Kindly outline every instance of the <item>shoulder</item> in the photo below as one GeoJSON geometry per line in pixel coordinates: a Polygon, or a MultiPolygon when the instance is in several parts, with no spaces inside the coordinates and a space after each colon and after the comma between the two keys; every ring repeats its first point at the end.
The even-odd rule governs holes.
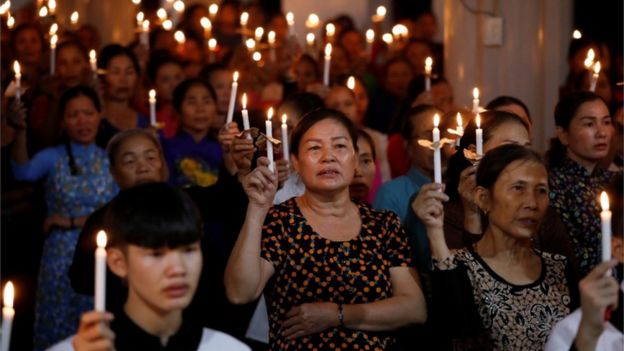
{"type": "Polygon", "coordinates": [[[378,204],[382,204],[386,201],[393,201],[390,199],[395,199],[412,195],[406,193],[407,189],[409,185],[409,179],[405,176],[400,176],[400,177],[385,183],[381,185],[377,192],[374,203],[373,205],[377,208],[379,208],[378,204]]]}
{"type": "Polygon", "coordinates": [[[229,335],[212,329],[204,328],[203,331],[198,351],[219,351],[223,350],[234,351],[250,351],[251,349],[246,345],[240,341],[229,335]]]}

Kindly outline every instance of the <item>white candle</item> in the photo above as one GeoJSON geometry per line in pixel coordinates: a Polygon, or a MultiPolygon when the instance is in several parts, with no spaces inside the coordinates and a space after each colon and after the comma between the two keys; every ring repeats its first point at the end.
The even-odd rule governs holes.
{"type": "Polygon", "coordinates": [[[210,63],[214,63],[216,55],[217,41],[215,38],[211,38],[208,42],[209,52],[209,61],[210,63]]]}
{"type": "Polygon", "coordinates": [[[329,86],[330,82],[330,67],[331,57],[332,47],[331,43],[327,43],[325,47],[324,65],[323,80],[325,86],[329,86]]]}
{"type": "Polygon", "coordinates": [[[149,93],[150,121],[151,126],[156,127],[157,127],[156,114],[156,101],[157,103],[156,97],[156,93],[155,89],[150,89],[148,95],[149,93]]]}
{"type": "Polygon", "coordinates": [[[142,45],[149,49],[149,28],[150,24],[149,20],[144,20],[142,24],[142,29],[140,37],[140,41],[141,45],[142,45]]]}
{"type": "Polygon", "coordinates": [[[308,33],[306,36],[307,47],[308,49],[308,53],[314,57],[316,56],[315,43],[315,37],[314,33],[308,33]]]}
{"type": "Polygon", "coordinates": [[[472,111],[475,115],[476,114],[479,112],[479,90],[476,86],[473,90],[473,106],[472,111]]]}
{"type": "Polygon", "coordinates": [[[49,14],[53,16],[55,14],[57,3],[56,5],[56,0],[49,0],[48,2],[49,14]]]}
{"type": "Polygon", "coordinates": [[[267,40],[270,47],[270,51],[269,53],[271,62],[275,62],[276,60],[275,43],[276,39],[276,35],[275,31],[269,31],[267,35],[267,40]]]}
{"type": "Polygon", "coordinates": [[[460,145],[461,138],[463,135],[464,130],[463,129],[463,122],[461,114],[458,112],[456,116],[456,120],[457,124],[456,130],[459,135],[458,134],[458,138],[456,142],[456,146],[459,147],[460,145]]]}
{"type": "Polygon", "coordinates": [[[442,184],[441,167],[441,158],[440,135],[440,131],[438,127],[440,120],[440,116],[436,113],[433,118],[434,127],[432,135],[433,133],[434,159],[434,182],[438,184],[442,184]]]}
{"type": "Polygon", "coordinates": [[[2,332],[1,351],[7,351],[9,350],[11,335],[12,323],[14,318],[15,312],[13,307],[14,297],[14,288],[13,283],[9,281],[5,286],[3,298],[4,302],[4,306],[2,312],[3,319],[2,322],[2,332]]]}
{"type": "Polygon", "coordinates": [[[366,40],[367,44],[366,48],[367,58],[370,60],[368,61],[372,60],[372,47],[374,42],[375,34],[374,30],[369,28],[366,32],[366,40]]]}
{"type": "MultiPolygon", "coordinates": [[[[269,139],[267,138],[266,144],[267,152],[267,157],[269,161],[269,168],[273,173],[274,169],[274,165],[273,146],[269,139]]],[[[272,137],[272,125],[273,107],[270,107],[267,113],[267,120],[265,125],[266,129],[266,133],[265,133],[267,137],[272,137]]]]}
{"type": "Polygon", "coordinates": [[[106,257],[107,255],[105,247],[107,242],[107,238],[106,233],[102,230],[100,230],[97,235],[96,239],[97,247],[95,254],[95,293],[94,297],[95,303],[95,311],[101,312],[105,312],[106,274],[106,257]]]}
{"type": "Polygon", "coordinates": [[[432,67],[433,61],[431,57],[427,57],[425,61],[425,90],[430,92],[431,88],[431,77],[432,67]]]}
{"type": "Polygon", "coordinates": [[[484,156],[483,155],[483,131],[480,126],[480,114],[477,113],[476,118],[476,127],[477,125],[476,134],[476,152],[478,157],[484,156]]]}
{"type": "Polygon", "coordinates": [[[283,157],[288,163],[289,161],[289,153],[288,134],[287,119],[287,115],[283,113],[282,118],[281,130],[282,140],[282,145],[283,157]]]}
{"type": "Polygon", "coordinates": [[[233,72],[233,80],[231,88],[231,92],[228,109],[226,122],[228,126],[232,121],[233,119],[233,114],[234,110],[237,91],[238,84],[237,82],[239,75],[238,71],[233,72]]]}
{"type": "Polygon", "coordinates": [[[602,237],[602,262],[611,260],[611,238],[612,234],[611,229],[611,223],[612,213],[609,209],[609,199],[607,193],[603,191],[601,194],[600,199],[602,210],[600,215],[601,219],[602,237]]]}
{"type": "Polygon", "coordinates": [[[599,61],[594,64],[592,78],[591,77],[590,90],[591,92],[595,92],[596,86],[599,76],[601,69],[601,65],[600,61],[599,61]]]}
{"type": "Polygon", "coordinates": [[[21,70],[19,62],[17,61],[18,60],[14,61],[13,67],[15,74],[15,86],[16,90],[15,95],[16,98],[19,102],[21,99],[21,70]]]}
{"type": "Polygon", "coordinates": [[[325,25],[326,37],[326,41],[330,43],[333,43],[334,41],[334,37],[336,29],[334,24],[333,23],[329,23],[325,25]]]}
{"type": "Polygon", "coordinates": [[[248,12],[243,12],[240,16],[241,33],[243,41],[246,39],[246,31],[247,31],[246,27],[248,22],[249,16],[248,12]]]}
{"type": "Polygon", "coordinates": [[[137,13],[136,17],[137,27],[141,27],[143,22],[145,18],[144,17],[144,13],[141,11],[137,13]]]}
{"type": "Polygon", "coordinates": [[[288,33],[291,37],[295,35],[294,28],[294,15],[292,12],[288,12],[286,15],[286,19],[288,24],[288,33]]]}
{"type": "Polygon", "coordinates": [[[58,37],[55,33],[50,39],[50,75],[54,75],[55,73],[55,62],[56,48],[58,40],[58,37]]]}
{"type": "Polygon", "coordinates": [[[250,128],[249,118],[248,114],[247,105],[247,97],[246,93],[243,93],[242,100],[242,111],[241,111],[243,122],[243,130],[249,130],[250,128]]]}
{"type": "Polygon", "coordinates": [[[89,53],[89,60],[91,68],[92,71],[95,78],[97,78],[97,61],[96,52],[93,48],[89,53]]]}
{"type": "Polygon", "coordinates": [[[204,30],[204,37],[205,39],[209,39],[211,36],[212,25],[210,20],[206,17],[202,17],[200,21],[200,23],[204,30]]]}

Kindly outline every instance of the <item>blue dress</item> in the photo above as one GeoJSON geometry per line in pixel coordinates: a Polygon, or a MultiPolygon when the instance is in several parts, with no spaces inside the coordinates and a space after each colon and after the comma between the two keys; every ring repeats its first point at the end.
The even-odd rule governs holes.
{"type": "MultiPolygon", "coordinates": [[[[79,174],[71,175],[68,156],[65,145],[45,149],[36,154],[29,162],[20,165],[12,161],[12,168],[16,178],[25,181],[34,181],[45,177],[45,193],[48,215],[56,214],[66,217],[79,217],[88,215],[100,206],[111,200],[118,190],[117,186],[109,172],[109,162],[105,152],[94,144],[86,145],[70,143],[79,174]]],[[[94,308],[92,298],[74,293],[68,277],[68,270],[73,257],[80,229],[63,229],[55,228],[48,233],[44,244],[38,280],[34,333],[34,350],[42,350],[75,333],[78,326],[81,313],[94,308]]]]}
{"type": "Polygon", "coordinates": [[[197,143],[190,134],[181,130],[176,136],[170,139],[161,140],[165,157],[170,171],[170,178],[169,182],[174,185],[184,187],[197,186],[206,187],[214,184],[217,182],[220,166],[223,161],[223,155],[221,147],[218,142],[205,137],[197,143]]]}

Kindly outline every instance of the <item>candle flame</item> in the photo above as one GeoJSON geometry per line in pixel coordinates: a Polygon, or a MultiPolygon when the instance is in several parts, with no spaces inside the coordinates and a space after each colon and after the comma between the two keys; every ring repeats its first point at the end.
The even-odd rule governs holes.
{"type": "Polygon", "coordinates": [[[286,126],[287,122],[287,114],[284,113],[281,118],[282,120],[282,124],[285,124],[286,126]]]}
{"type": "Polygon", "coordinates": [[[326,34],[328,37],[332,37],[335,35],[335,31],[336,29],[334,24],[333,23],[329,23],[325,26],[326,34]]]}
{"type": "Polygon", "coordinates": [[[137,23],[140,24],[143,22],[144,18],[144,13],[141,11],[137,13],[136,18],[137,23]]]}
{"type": "Polygon", "coordinates": [[[259,62],[262,58],[262,54],[260,52],[256,51],[252,54],[252,58],[255,62],[259,62]]]}
{"type": "Polygon", "coordinates": [[[463,122],[461,114],[458,112],[456,116],[457,125],[461,127],[463,124],[463,122]]]}
{"type": "Polygon", "coordinates": [[[573,34],[573,38],[576,39],[581,39],[582,37],[582,33],[578,30],[574,30],[573,34]]]}
{"type": "Polygon", "coordinates": [[[587,53],[586,58],[584,61],[584,66],[588,69],[590,69],[594,62],[595,57],[595,53],[593,49],[594,48],[590,48],[587,53]]]}
{"type": "Polygon", "coordinates": [[[15,24],[15,19],[9,12],[9,16],[7,20],[7,27],[12,30],[15,24]]]}
{"type": "Polygon", "coordinates": [[[267,39],[269,43],[270,44],[274,44],[276,39],[276,35],[275,31],[269,31],[267,35],[267,39]]]}
{"type": "Polygon", "coordinates": [[[56,45],[58,41],[58,37],[55,33],[50,39],[50,47],[54,49],[55,47],[56,49],[56,45]]]}
{"type": "Polygon", "coordinates": [[[142,24],[142,28],[144,32],[147,32],[149,29],[150,25],[150,21],[148,20],[144,20],[142,24]]]}
{"type": "Polygon", "coordinates": [[[21,68],[19,63],[16,59],[13,64],[13,69],[15,73],[15,77],[18,78],[22,77],[21,76],[21,68]]]}
{"type": "Polygon", "coordinates": [[[479,99],[479,90],[476,86],[473,90],[473,98],[475,99],[479,99]]]}
{"type": "Polygon", "coordinates": [[[274,111],[273,107],[270,107],[267,112],[267,120],[271,121],[270,120],[272,119],[274,112],[274,111]]]}
{"type": "Polygon", "coordinates": [[[46,17],[48,14],[48,8],[46,6],[42,6],[39,11],[38,13],[40,17],[46,17]]]}
{"type": "Polygon", "coordinates": [[[97,247],[100,248],[105,248],[107,243],[107,236],[105,231],[104,230],[100,230],[97,235],[96,239],[97,247]]]}
{"type": "Polygon", "coordinates": [[[331,43],[327,43],[324,50],[325,56],[327,58],[331,58],[332,48],[332,47],[331,43]]]}
{"type": "Polygon", "coordinates": [[[257,27],[255,30],[255,35],[256,41],[261,41],[262,38],[264,34],[264,30],[263,27],[257,27]]]}
{"type": "Polygon", "coordinates": [[[366,32],[366,39],[368,43],[372,43],[374,41],[375,33],[373,29],[368,29],[366,32]]]}
{"type": "Polygon", "coordinates": [[[245,93],[243,93],[242,98],[242,108],[245,109],[247,108],[247,94],[245,93]]]}
{"type": "Polygon", "coordinates": [[[239,73],[238,71],[234,71],[233,76],[233,82],[237,82],[239,77],[239,73]]]}
{"type": "Polygon", "coordinates": [[[478,129],[480,129],[481,123],[481,118],[479,113],[477,113],[476,120],[475,120],[477,128],[478,129]]]}
{"type": "Polygon", "coordinates": [[[57,5],[55,0],[49,0],[48,3],[48,7],[50,11],[51,15],[52,14],[55,12],[56,8],[57,5]]]}
{"type": "Polygon", "coordinates": [[[286,15],[286,19],[289,26],[295,25],[294,24],[294,14],[292,12],[288,12],[286,15]]]}
{"type": "Polygon", "coordinates": [[[425,61],[425,68],[426,72],[430,73],[432,68],[432,65],[433,61],[431,57],[427,57],[425,61]]]}
{"type": "Polygon", "coordinates": [[[14,286],[12,282],[8,281],[5,286],[3,294],[4,306],[7,308],[13,308],[14,302],[14,294],[15,296],[14,286]]]}
{"type": "Polygon", "coordinates": [[[387,12],[386,8],[383,6],[379,6],[378,8],[377,6],[376,12],[377,16],[384,17],[386,17],[385,16],[387,12]]]}
{"type": "Polygon", "coordinates": [[[215,50],[217,45],[217,40],[213,38],[211,38],[208,42],[209,49],[211,50],[215,50]]]}
{"type": "Polygon", "coordinates": [[[382,39],[385,43],[389,45],[392,44],[394,39],[393,38],[392,34],[388,33],[384,33],[386,34],[383,34],[382,39]]]}
{"type": "Polygon", "coordinates": [[[148,93],[150,100],[152,100],[156,98],[156,93],[155,89],[150,89],[148,93]]]}
{"type": "Polygon", "coordinates": [[[245,44],[248,49],[250,51],[254,49],[256,45],[256,41],[254,39],[250,38],[246,40],[245,44]]]}
{"type": "Polygon", "coordinates": [[[6,14],[9,10],[11,5],[11,2],[9,1],[7,1],[0,5],[0,16],[2,16],[6,14]]]}
{"type": "Polygon", "coordinates": [[[350,75],[347,81],[347,86],[350,90],[354,90],[355,88],[355,77],[350,75]]]}
{"type": "Polygon", "coordinates": [[[603,211],[609,211],[610,206],[609,201],[609,199],[607,194],[604,190],[600,195],[600,199],[601,205],[603,211]]]}
{"type": "Polygon", "coordinates": [[[70,22],[75,25],[76,24],[78,23],[79,19],[79,15],[78,11],[73,11],[70,17],[70,22]]]}
{"type": "Polygon", "coordinates": [[[200,23],[204,30],[210,30],[212,27],[211,21],[206,17],[202,17],[200,21],[200,23]]]}
{"type": "Polygon", "coordinates": [[[96,60],[96,51],[93,49],[92,48],[89,52],[89,56],[90,62],[95,62],[96,60]]]}
{"type": "Polygon", "coordinates": [[[172,21],[168,19],[166,19],[162,24],[163,29],[167,30],[168,31],[172,29],[173,25],[172,21]]]}
{"type": "Polygon", "coordinates": [[[600,73],[601,69],[601,65],[600,61],[597,61],[594,65],[593,70],[594,74],[598,75],[600,73]]]}
{"type": "Polygon", "coordinates": [[[219,7],[217,4],[211,4],[209,7],[209,13],[211,16],[215,16],[217,14],[219,7]]]}
{"type": "Polygon", "coordinates": [[[318,27],[320,20],[317,14],[313,13],[311,13],[308,17],[305,23],[306,27],[310,28],[314,28],[318,27]]]}
{"type": "Polygon", "coordinates": [[[440,118],[439,114],[437,113],[435,114],[434,115],[433,120],[434,128],[437,128],[439,126],[440,118]]]}
{"type": "Polygon", "coordinates": [[[159,8],[156,13],[158,18],[162,21],[164,21],[167,17],[167,13],[165,9],[163,8],[159,8]]]}
{"type": "Polygon", "coordinates": [[[141,0],[132,0],[132,3],[135,5],[139,5],[141,4],[141,0]]]}
{"type": "Polygon", "coordinates": [[[248,22],[249,16],[248,12],[243,12],[240,16],[240,22],[241,26],[246,26],[248,22]]]}
{"type": "Polygon", "coordinates": [[[57,23],[53,23],[50,27],[49,31],[49,35],[51,36],[55,34],[57,34],[58,30],[58,25],[57,23]]]}
{"type": "Polygon", "coordinates": [[[184,44],[186,40],[185,35],[181,30],[179,30],[174,33],[174,37],[177,43],[180,44],[184,44]]]}
{"type": "Polygon", "coordinates": [[[315,39],[315,35],[312,33],[308,33],[306,36],[306,40],[309,46],[312,46],[314,43],[315,39]]]}
{"type": "Polygon", "coordinates": [[[185,5],[183,1],[179,0],[178,0],[174,2],[173,7],[177,12],[183,12],[185,8],[185,5]]]}

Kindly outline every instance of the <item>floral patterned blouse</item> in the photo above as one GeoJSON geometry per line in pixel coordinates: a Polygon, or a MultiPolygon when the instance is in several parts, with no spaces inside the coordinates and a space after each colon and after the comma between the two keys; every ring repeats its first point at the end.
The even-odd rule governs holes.
{"type": "Polygon", "coordinates": [[[348,241],[334,241],[321,237],[308,223],[296,203],[294,198],[272,208],[267,215],[262,235],[261,256],[271,262],[276,271],[263,291],[267,300],[270,328],[269,350],[388,350],[394,345],[395,339],[390,333],[355,330],[341,327],[331,328],[319,333],[291,340],[284,338],[281,327],[289,310],[304,303],[329,302],[348,304],[362,304],[386,299],[392,296],[392,288],[390,278],[390,268],[410,265],[410,250],[398,216],[392,212],[374,210],[362,203],[357,203],[362,221],[362,226],[358,236],[348,241]]]}
{"type": "Polygon", "coordinates": [[[569,314],[578,301],[574,271],[564,256],[545,253],[535,250],[542,262],[540,278],[532,283],[524,285],[516,285],[507,281],[492,270],[482,258],[470,247],[454,251],[452,256],[442,261],[434,261],[434,271],[432,275],[433,307],[430,317],[453,337],[453,350],[542,350],[552,329],[557,322],[569,314]]]}
{"type": "Polygon", "coordinates": [[[196,186],[206,187],[215,184],[218,179],[220,165],[223,161],[223,155],[221,147],[217,141],[210,140],[207,136],[197,143],[190,134],[184,131],[179,131],[175,137],[162,140],[164,154],[169,168],[170,176],[169,182],[174,185],[185,187],[196,186]]]}
{"type": "Polygon", "coordinates": [[[567,228],[573,246],[575,250],[577,264],[579,265],[579,273],[582,278],[601,260],[601,229],[599,195],[606,187],[613,173],[596,167],[591,174],[581,165],[566,157],[558,168],[551,171],[549,180],[550,190],[550,206],[554,208],[567,228]]]}

